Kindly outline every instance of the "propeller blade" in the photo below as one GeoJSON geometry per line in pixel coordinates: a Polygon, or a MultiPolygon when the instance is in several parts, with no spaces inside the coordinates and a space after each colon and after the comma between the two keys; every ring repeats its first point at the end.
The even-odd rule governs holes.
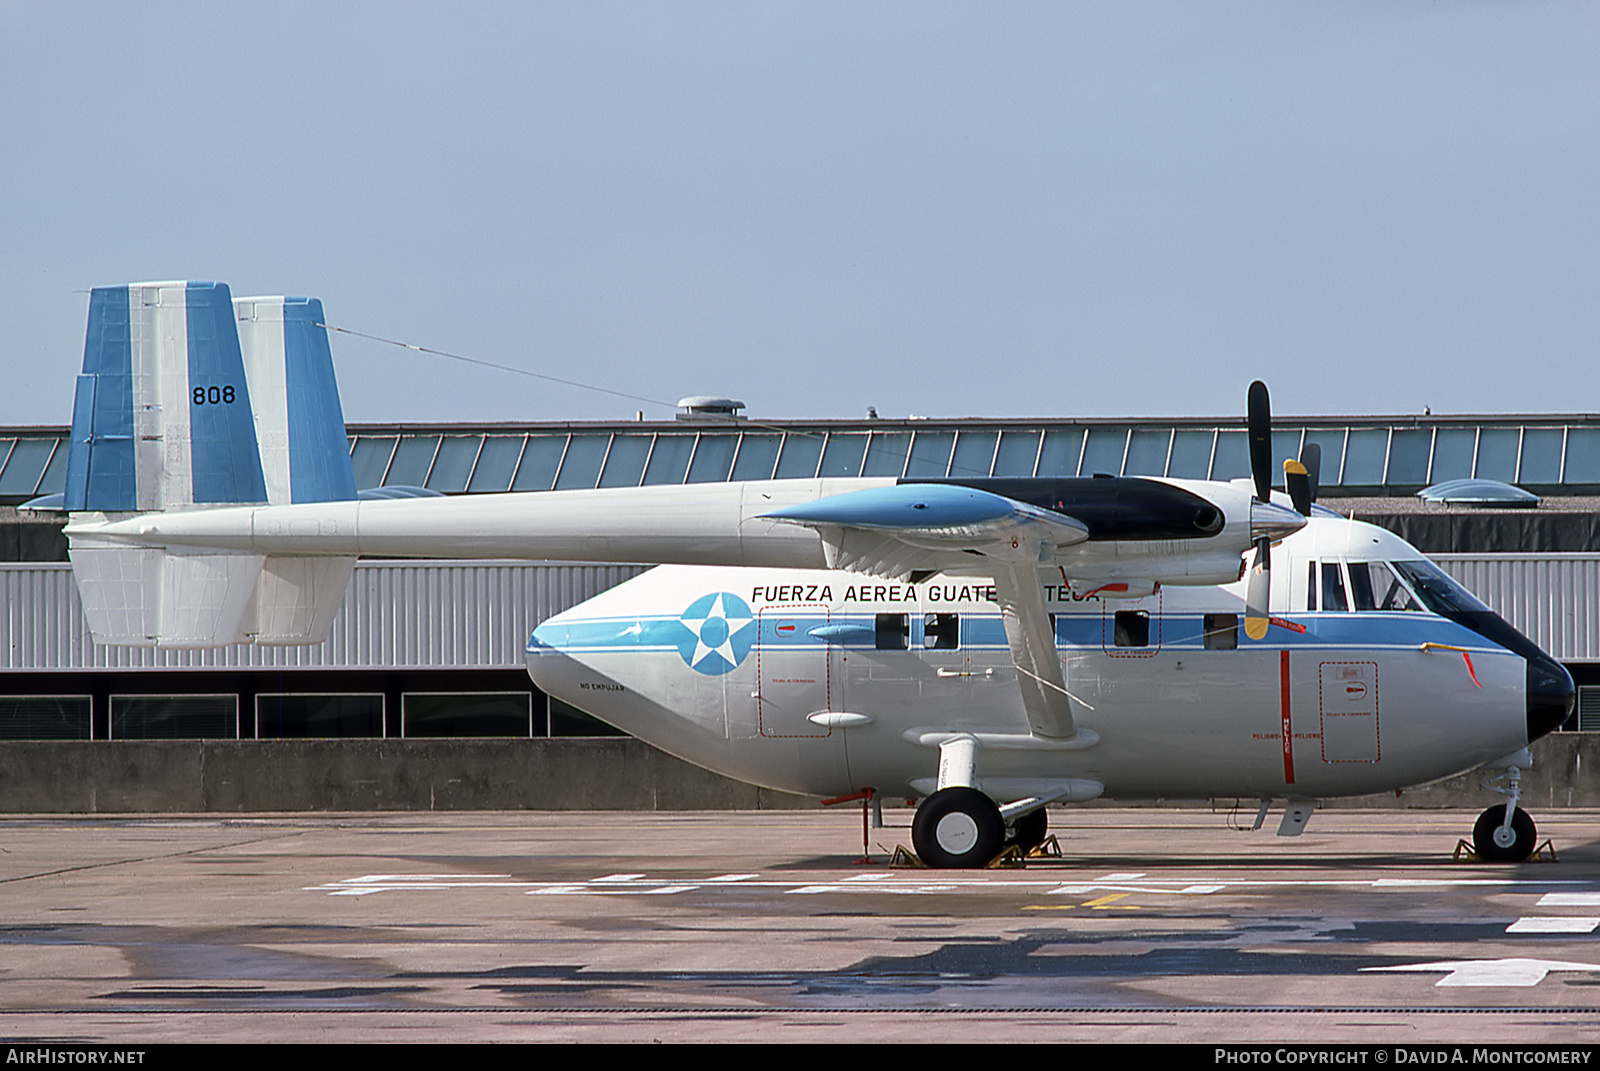
{"type": "Polygon", "coordinates": [[[1266,637],[1269,626],[1270,584],[1270,540],[1264,537],[1256,543],[1256,557],[1248,579],[1246,599],[1245,633],[1251,640],[1260,640],[1266,637]]]}
{"type": "Polygon", "coordinates": [[[1306,443],[1301,452],[1300,462],[1307,472],[1309,481],[1309,502],[1315,503],[1319,492],[1321,449],[1318,443],[1306,443]]]}
{"type": "Polygon", "coordinates": [[[1264,502],[1270,501],[1272,477],[1272,452],[1270,402],[1267,387],[1262,381],[1256,380],[1249,388],[1247,400],[1247,425],[1252,475],[1254,480],[1257,499],[1264,502]]]}
{"type": "Polygon", "coordinates": [[[1285,484],[1295,510],[1303,515],[1309,514],[1312,501],[1311,482],[1307,467],[1301,462],[1286,458],[1283,464],[1285,475],[1285,484]]]}

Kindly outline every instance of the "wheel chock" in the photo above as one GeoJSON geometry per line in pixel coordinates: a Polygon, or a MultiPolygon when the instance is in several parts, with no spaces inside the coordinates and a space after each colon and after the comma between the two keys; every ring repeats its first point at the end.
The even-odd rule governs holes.
{"type": "MultiPolygon", "coordinates": [[[[1524,862],[1560,862],[1551,839],[1547,838],[1543,843],[1538,845],[1524,862]]],[[[1469,840],[1460,839],[1452,854],[1452,862],[1484,862],[1469,840]]]]}
{"type": "Polygon", "coordinates": [[[902,845],[897,845],[888,864],[890,868],[912,868],[927,869],[927,864],[909,850],[902,845]]]}
{"type": "Polygon", "coordinates": [[[1027,858],[1052,858],[1059,859],[1063,857],[1061,848],[1055,834],[1050,834],[1042,843],[1036,846],[1027,854],[1027,858]]]}

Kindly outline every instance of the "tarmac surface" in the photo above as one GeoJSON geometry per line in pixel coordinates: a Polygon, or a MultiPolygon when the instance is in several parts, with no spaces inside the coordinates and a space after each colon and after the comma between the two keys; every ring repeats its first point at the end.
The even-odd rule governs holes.
{"type": "Polygon", "coordinates": [[[909,839],[910,810],[890,809],[861,864],[861,813],[841,808],[819,812],[671,813],[605,812],[0,818],[0,1040],[30,1044],[303,1041],[1078,1041],[1115,1042],[1594,1043],[1600,1024],[1600,811],[1568,810],[1534,814],[1560,860],[1502,867],[1451,859],[1475,812],[1319,811],[1298,839],[1245,830],[1254,812],[1112,808],[1051,811],[1064,857],[983,872],[890,868],[887,854],[909,839]]]}

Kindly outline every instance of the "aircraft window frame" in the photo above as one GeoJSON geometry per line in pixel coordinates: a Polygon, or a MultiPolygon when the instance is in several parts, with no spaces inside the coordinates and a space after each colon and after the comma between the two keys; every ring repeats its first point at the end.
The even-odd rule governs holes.
{"type": "Polygon", "coordinates": [[[1172,429],[1146,428],[1132,428],[1130,432],[1122,474],[1133,476],[1165,476],[1171,455],[1173,434],[1172,429]]]}
{"type": "Polygon", "coordinates": [[[782,445],[784,434],[776,432],[763,432],[759,433],[745,432],[740,437],[740,441],[732,464],[730,480],[736,482],[752,480],[772,480],[782,445]]]}
{"type": "Polygon", "coordinates": [[[1348,584],[1344,576],[1344,570],[1341,562],[1324,560],[1321,564],[1320,602],[1323,612],[1333,612],[1344,613],[1351,612],[1351,604],[1348,584]]]}
{"type": "Polygon", "coordinates": [[[484,435],[482,446],[467,485],[468,493],[495,493],[509,490],[527,444],[529,436],[493,435],[484,435]]]}
{"type": "Polygon", "coordinates": [[[1424,609],[1401,576],[1388,562],[1377,559],[1345,561],[1354,607],[1357,612],[1420,612],[1424,609]]]}
{"type": "Polygon", "coordinates": [[[1004,429],[1000,434],[992,470],[994,476],[998,478],[1032,478],[1037,470],[1042,439],[1041,430],[1004,429]]]}
{"type": "Polygon", "coordinates": [[[570,445],[570,436],[566,434],[555,434],[543,435],[531,434],[525,437],[524,448],[519,458],[510,489],[514,491],[546,491],[552,488],[570,445]]]}
{"type": "Polygon", "coordinates": [[[923,649],[928,650],[956,650],[960,648],[960,614],[954,613],[929,612],[924,615],[923,628],[923,649]]]}
{"type": "Polygon", "coordinates": [[[823,449],[818,470],[819,477],[853,478],[860,475],[870,437],[866,432],[829,432],[823,449]]]}
{"type": "Polygon", "coordinates": [[[1208,613],[1203,615],[1203,648],[1209,650],[1237,650],[1239,643],[1239,615],[1235,613],[1208,613]]]}
{"type": "Polygon", "coordinates": [[[1116,610],[1113,615],[1113,646],[1119,648],[1147,648],[1151,646],[1150,639],[1151,614],[1145,610],[1116,610]]]}
{"type": "Polygon", "coordinates": [[[1425,559],[1415,560],[1396,560],[1390,564],[1407,581],[1416,597],[1432,612],[1448,617],[1466,613],[1480,612],[1493,613],[1490,609],[1467,589],[1432,562],[1425,559]]]}
{"type": "Polygon", "coordinates": [[[948,470],[952,477],[988,477],[992,475],[999,436],[996,430],[961,429],[957,436],[948,470]]]}
{"type": "Polygon", "coordinates": [[[910,616],[904,613],[877,613],[874,620],[875,650],[910,650],[910,616]]]}
{"type": "Polygon", "coordinates": [[[809,479],[817,476],[826,440],[825,434],[809,432],[790,432],[785,434],[774,474],[774,479],[809,479]]]}
{"type": "Polygon", "coordinates": [[[1034,474],[1039,477],[1054,477],[1073,478],[1078,476],[1082,470],[1083,451],[1087,438],[1084,427],[1074,427],[1045,430],[1042,437],[1034,474]]]}
{"type": "Polygon", "coordinates": [[[910,455],[912,433],[908,431],[897,431],[893,432],[875,431],[871,436],[863,463],[862,475],[868,477],[899,477],[903,475],[910,455]]]}
{"type": "Polygon", "coordinates": [[[702,433],[697,436],[697,441],[683,483],[690,484],[724,482],[728,480],[739,445],[739,435],[735,433],[702,433]]]}

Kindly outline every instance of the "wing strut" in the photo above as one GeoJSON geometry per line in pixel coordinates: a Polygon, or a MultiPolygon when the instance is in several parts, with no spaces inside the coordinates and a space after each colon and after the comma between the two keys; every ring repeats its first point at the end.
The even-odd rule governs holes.
{"type": "Polygon", "coordinates": [[[1063,664],[1056,648],[1054,630],[1047,612],[1035,562],[1020,562],[991,557],[994,567],[994,578],[1008,640],[1029,725],[1035,735],[1055,740],[1071,739],[1078,733],[1072,709],[1073,699],[1067,690],[1063,664]]]}

